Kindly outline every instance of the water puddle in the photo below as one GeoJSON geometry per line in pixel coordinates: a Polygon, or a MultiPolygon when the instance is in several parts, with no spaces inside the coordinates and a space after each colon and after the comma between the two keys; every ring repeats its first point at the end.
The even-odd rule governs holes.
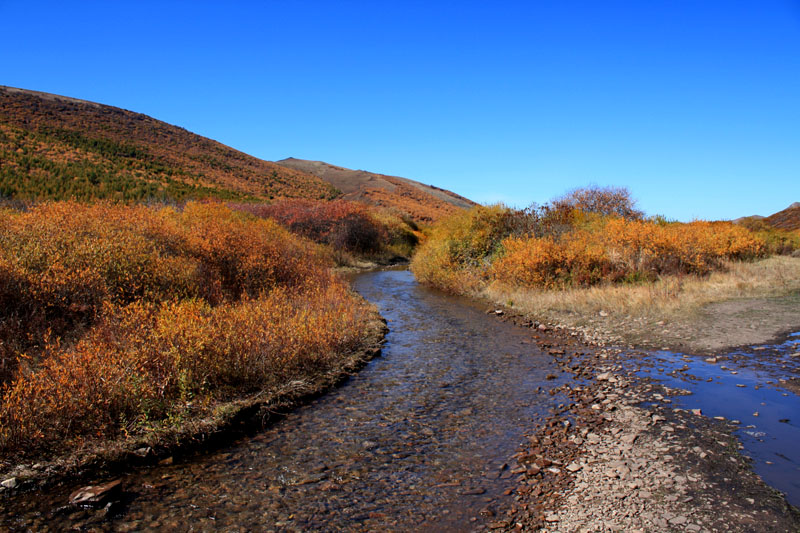
{"type": "Polygon", "coordinates": [[[766,483],[785,493],[789,502],[800,507],[800,407],[800,396],[786,389],[787,377],[800,375],[800,357],[795,355],[800,347],[800,332],[789,337],[786,342],[771,346],[760,346],[732,352],[719,357],[699,358],[665,351],[655,352],[649,356],[652,368],[643,370],[641,374],[659,380],[669,387],[689,390],[692,395],[673,397],[673,406],[689,409],[701,409],[704,415],[739,421],[737,434],[744,447],[743,453],[753,459],[753,467],[766,483]]]}
{"type": "Polygon", "coordinates": [[[114,516],[103,516],[101,511],[52,512],[65,503],[72,486],[47,494],[25,495],[0,502],[0,526],[13,530],[59,530],[144,531],[169,530],[214,531],[287,530],[310,531],[341,530],[364,531],[393,530],[465,531],[475,527],[481,510],[489,521],[505,490],[515,485],[514,476],[501,466],[515,452],[525,433],[562,399],[546,392],[563,381],[546,379],[548,374],[560,374],[549,356],[532,344],[529,332],[486,316],[481,308],[466,300],[446,296],[419,286],[408,271],[381,271],[355,276],[354,288],[379,307],[391,330],[382,356],[335,390],[251,438],[181,463],[131,473],[124,478],[127,500],[114,516]]]}

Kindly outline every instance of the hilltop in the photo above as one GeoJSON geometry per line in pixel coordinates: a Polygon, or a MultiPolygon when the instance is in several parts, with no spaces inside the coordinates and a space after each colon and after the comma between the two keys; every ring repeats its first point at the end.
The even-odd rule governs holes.
{"type": "Polygon", "coordinates": [[[272,198],[297,198],[330,199],[340,195],[339,191],[316,176],[256,158],[215,141],[139,113],[83,100],[46,93],[0,86],[0,196],[26,200],[107,198],[120,201],[159,199],[179,200],[210,197],[226,199],[268,200],[272,198]]]}
{"type": "Polygon", "coordinates": [[[276,162],[284,167],[312,174],[322,179],[344,193],[343,198],[396,209],[407,213],[414,219],[430,222],[452,213],[459,209],[474,207],[476,203],[452,192],[405,178],[380,174],[361,170],[354,170],[317,161],[288,158],[276,162]]]}

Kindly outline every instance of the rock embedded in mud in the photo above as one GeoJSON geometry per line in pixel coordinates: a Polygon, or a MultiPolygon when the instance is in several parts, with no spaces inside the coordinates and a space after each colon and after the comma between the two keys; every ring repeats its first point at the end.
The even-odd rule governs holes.
{"type": "Polygon", "coordinates": [[[18,483],[16,478],[15,477],[11,477],[11,478],[6,479],[0,483],[1,486],[7,489],[12,489],[17,487],[18,483]]]}

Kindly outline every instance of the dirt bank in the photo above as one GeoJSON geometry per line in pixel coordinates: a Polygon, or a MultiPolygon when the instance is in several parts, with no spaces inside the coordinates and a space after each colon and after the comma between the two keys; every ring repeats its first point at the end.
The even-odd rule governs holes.
{"type": "Polygon", "coordinates": [[[558,291],[526,291],[493,286],[480,295],[498,304],[512,307],[514,311],[551,324],[559,324],[580,332],[583,336],[609,345],[632,346],[702,354],[727,350],[734,347],[768,343],[788,333],[800,330],[800,258],[777,256],[751,263],[731,263],[726,271],[713,273],[707,278],[685,277],[666,277],[653,284],[637,285],[613,285],[558,291]]]}
{"type": "MultiPolygon", "coordinates": [[[[800,331],[800,292],[781,297],[765,298],[738,298],[711,303],[697,309],[659,320],[595,315],[587,319],[581,329],[597,338],[602,338],[607,342],[616,342],[621,344],[698,354],[716,353],[736,347],[770,343],[790,332],[800,331]]],[[[571,322],[568,317],[562,317],[566,323],[571,322]]]]}

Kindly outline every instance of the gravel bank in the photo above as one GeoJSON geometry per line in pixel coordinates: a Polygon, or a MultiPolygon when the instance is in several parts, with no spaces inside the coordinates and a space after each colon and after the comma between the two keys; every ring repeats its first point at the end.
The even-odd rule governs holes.
{"type": "MultiPolygon", "coordinates": [[[[488,529],[558,532],[593,531],[800,531],[800,512],[786,502],[782,494],[767,486],[752,470],[748,459],[739,454],[741,445],[731,432],[736,428],[726,421],[710,419],[700,412],[674,408],[672,397],[688,393],[679,389],[670,389],[635,375],[636,368],[622,351],[577,340],[585,334],[563,330],[555,334],[536,331],[537,342],[557,359],[563,371],[573,374],[573,382],[559,388],[572,400],[533,431],[508,466],[518,477],[513,506],[498,513],[488,529]]],[[[511,319],[525,326],[538,326],[522,317],[510,317],[504,313],[500,319],[511,319]]]]}

